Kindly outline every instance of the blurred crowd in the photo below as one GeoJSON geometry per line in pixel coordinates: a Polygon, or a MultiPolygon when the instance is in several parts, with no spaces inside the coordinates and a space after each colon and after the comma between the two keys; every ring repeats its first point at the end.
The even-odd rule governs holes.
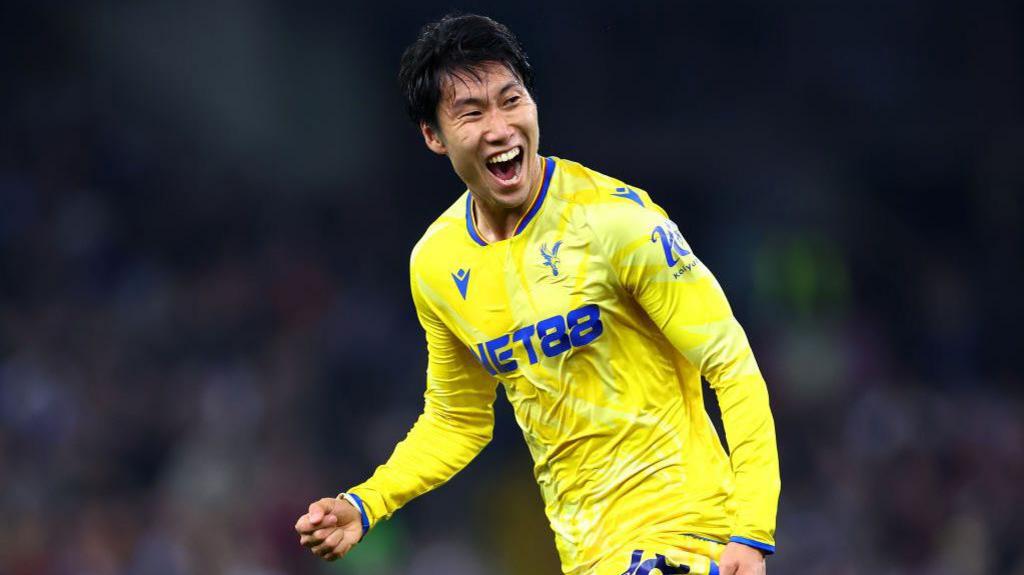
{"type": "MultiPolygon", "coordinates": [[[[385,459],[420,411],[426,351],[407,291],[407,254],[423,229],[461,191],[446,162],[427,153],[404,118],[393,80],[398,54],[420,25],[444,11],[412,6],[402,14],[315,4],[285,12],[269,3],[132,7],[102,3],[4,7],[4,85],[0,101],[0,575],[143,575],[334,573],[556,574],[558,565],[528,456],[506,400],[499,392],[495,440],[463,474],[376,528],[348,559],[322,564],[299,546],[292,526],[311,501],[358,483],[385,459]],[[365,30],[356,21],[390,22],[365,30]]],[[[1023,575],[1024,401],[1020,368],[1024,233],[1024,8],[994,2],[968,8],[920,1],[868,4],[855,10],[793,3],[773,11],[746,1],[742,18],[710,2],[666,9],[607,6],[600,16],[549,5],[539,23],[493,8],[521,36],[537,67],[544,152],[572,158],[646,189],[666,208],[726,290],[768,381],[778,429],[783,482],[773,574],[1023,575]],[[678,53],[679,77],[662,62],[678,53]],[[596,42],[597,31],[619,41],[596,42]]]]}

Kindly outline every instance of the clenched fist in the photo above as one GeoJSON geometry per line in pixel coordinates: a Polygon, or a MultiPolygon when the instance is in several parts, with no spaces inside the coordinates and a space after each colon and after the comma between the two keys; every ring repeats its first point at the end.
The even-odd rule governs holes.
{"type": "Polygon", "coordinates": [[[308,512],[298,519],[295,528],[300,537],[300,544],[310,549],[316,555],[328,561],[333,561],[344,556],[363,537],[363,530],[360,511],[345,499],[324,498],[310,504],[308,512]]]}

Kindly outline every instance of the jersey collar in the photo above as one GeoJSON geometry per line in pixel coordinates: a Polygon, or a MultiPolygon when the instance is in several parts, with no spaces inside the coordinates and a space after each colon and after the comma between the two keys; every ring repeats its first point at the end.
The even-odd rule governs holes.
{"type": "MultiPolygon", "coordinates": [[[[520,234],[535,217],[544,201],[555,167],[555,162],[551,157],[544,158],[545,164],[545,168],[541,186],[530,207],[518,223],[515,228],[513,236],[520,234]]],[[[485,246],[490,245],[479,233],[474,222],[472,206],[472,194],[467,191],[466,204],[466,220],[467,230],[470,236],[478,245],[485,246]]]]}

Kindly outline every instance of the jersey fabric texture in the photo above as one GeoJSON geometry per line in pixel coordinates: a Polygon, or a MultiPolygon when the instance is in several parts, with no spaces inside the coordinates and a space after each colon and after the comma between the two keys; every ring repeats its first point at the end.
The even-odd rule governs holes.
{"type": "Polygon", "coordinates": [[[389,459],[366,482],[348,491],[360,498],[371,525],[389,516],[411,499],[441,485],[471,461],[492,437],[496,383],[503,384],[534,460],[534,469],[565,573],[588,573],[617,552],[624,570],[634,542],[652,541],[668,546],[689,534],[720,542],[739,541],[771,553],[780,485],[775,431],[766,388],[746,338],[715,278],[693,253],[674,223],[646,192],[562,158],[544,158],[544,177],[529,209],[510,238],[488,244],[475,228],[471,195],[467,192],[429,227],[411,254],[411,292],[426,337],[428,361],[424,411],[389,459]],[[701,374],[707,379],[719,402],[731,455],[725,452],[703,404],[701,374]]]}

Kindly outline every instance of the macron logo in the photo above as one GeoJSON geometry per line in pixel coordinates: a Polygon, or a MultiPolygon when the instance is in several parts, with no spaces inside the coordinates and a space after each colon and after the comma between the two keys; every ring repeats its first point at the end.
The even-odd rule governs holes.
{"type": "Polygon", "coordinates": [[[611,194],[616,197],[628,199],[634,201],[642,207],[644,207],[644,204],[638,193],[630,188],[626,187],[620,187],[616,189],[616,193],[611,194]]]}
{"type": "Polygon", "coordinates": [[[470,274],[470,270],[460,269],[455,273],[451,274],[454,281],[464,301],[466,298],[470,274]]]}

